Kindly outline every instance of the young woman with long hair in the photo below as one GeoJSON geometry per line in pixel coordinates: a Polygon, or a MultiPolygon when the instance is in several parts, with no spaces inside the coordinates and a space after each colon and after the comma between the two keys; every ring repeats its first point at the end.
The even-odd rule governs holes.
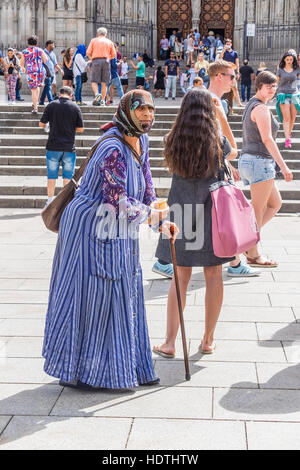
{"type": "Polygon", "coordinates": [[[283,122],[283,126],[285,138],[285,148],[291,148],[291,140],[292,132],[296,118],[297,112],[300,108],[300,101],[297,86],[297,79],[300,74],[300,70],[298,64],[297,57],[288,51],[283,56],[279,64],[277,72],[278,93],[277,96],[277,110],[280,121],[283,122]]]}
{"type": "MultiPolygon", "coordinates": [[[[239,159],[239,170],[240,176],[245,185],[250,185],[251,199],[259,229],[272,219],[280,209],[282,204],[281,195],[274,182],[275,176],[275,164],[277,163],[287,183],[293,179],[293,174],[288,167],[285,162],[276,143],[276,136],[279,129],[279,123],[267,105],[273,98],[276,92],[276,77],[272,72],[264,71],[259,74],[256,79],[256,92],[255,96],[251,98],[246,107],[243,116],[243,140],[242,153],[239,159]]],[[[277,266],[277,262],[267,258],[258,252],[258,247],[255,246],[246,252],[248,264],[254,267],[272,268],[277,266]]]]}
{"type": "Polygon", "coordinates": [[[63,78],[63,86],[68,86],[72,88],[73,82],[73,61],[74,51],[72,47],[70,47],[66,49],[66,50],[63,57],[63,69],[64,73],[63,78]]]}
{"type": "MultiPolygon", "coordinates": [[[[221,310],[223,299],[222,265],[234,258],[219,258],[214,255],[212,243],[212,225],[211,216],[212,202],[209,189],[210,185],[216,181],[218,176],[222,176],[224,164],[224,157],[235,158],[236,152],[231,153],[231,146],[225,137],[221,139],[217,121],[217,108],[222,105],[215,104],[211,95],[205,88],[190,90],[185,96],[175,122],[164,143],[164,154],[167,166],[173,175],[171,188],[168,201],[171,213],[181,208],[182,217],[174,216],[181,235],[176,239],[176,251],[181,297],[184,309],[186,301],[186,294],[194,265],[203,267],[206,284],[205,311],[205,330],[201,346],[202,354],[211,354],[214,349],[214,331],[221,310]]],[[[163,344],[154,347],[154,352],[165,357],[175,357],[175,342],[179,325],[179,317],[174,277],[173,278],[168,296],[166,340],[163,344]]],[[[156,257],[168,263],[172,263],[169,246],[169,241],[161,236],[156,253],[156,257]]]]}

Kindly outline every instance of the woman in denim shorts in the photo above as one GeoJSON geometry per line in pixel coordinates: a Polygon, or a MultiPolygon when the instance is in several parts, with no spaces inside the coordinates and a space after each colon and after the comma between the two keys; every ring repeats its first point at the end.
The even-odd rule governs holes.
{"type": "MultiPolygon", "coordinates": [[[[264,71],[259,74],[256,80],[256,94],[249,102],[244,110],[243,119],[243,141],[242,154],[239,160],[239,173],[245,185],[250,185],[251,197],[259,229],[272,219],[280,209],[282,204],[282,200],[279,192],[274,183],[275,175],[275,165],[278,164],[287,183],[293,179],[293,175],[284,161],[275,140],[280,125],[266,104],[273,99],[277,87],[276,82],[276,76],[270,72],[264,71]]],[[[248,264],[255,267],[277,267],[276,261],[268,259],[257,251],[259,247],[255,246],[246,252],[248,264]]]]}

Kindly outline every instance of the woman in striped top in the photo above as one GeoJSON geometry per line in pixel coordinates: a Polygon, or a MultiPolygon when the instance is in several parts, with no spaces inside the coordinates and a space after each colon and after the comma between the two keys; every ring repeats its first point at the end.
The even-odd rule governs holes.
{"type": "Polygon", "coordinates": [[[53,266],[43,348],[45,360],[44,371],[50,375],[59,378],[61,385],[89,388],[94,387],[117,389],[135,387],[142,384],[153,384],[159,381],[154,372],[145,312],[142,272],[139,257],[138,231],[141,223],[149,223],[154,230],[170,235],[170,221],[159,224],[151,205],[156,199],[149,164],[148,132],[154,121],[154,107],[151,95],[143,90],[133,90],[122,97],[114,120],[104,136],[110,138],[100,142],[86,169],[79,188],[74,198],[65,210],[61,220],[53,266]]]}

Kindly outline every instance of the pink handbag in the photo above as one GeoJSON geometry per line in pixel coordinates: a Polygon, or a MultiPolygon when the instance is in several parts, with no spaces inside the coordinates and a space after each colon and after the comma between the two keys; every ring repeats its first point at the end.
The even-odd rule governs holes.
{"type": "Polygon", "coordinates": [[[248,201],[241,190],[236,186],[231,178],[227,181],[219,181],[211,185],[210,190],[213,204],[212,209],[212,234],[214,254],[218,257],[231,257],[248,250],[259,242],[260,236],[253,207],[248,201]]]}

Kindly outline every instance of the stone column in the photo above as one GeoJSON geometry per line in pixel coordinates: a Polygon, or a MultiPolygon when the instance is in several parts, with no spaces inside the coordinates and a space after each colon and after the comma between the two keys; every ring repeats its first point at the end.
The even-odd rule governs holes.
{"type": "Polygon", "coordinates": [[[201,5],[201,0],[193,0],[191,1],[192,5],[192,27],[193,31],[195,29],[199,30],[200,17],[201,5]]]}
{"type": "MultiPolygon", "coordinates": [[[[241,57],[243,53],[244,31],[244,26],[246,7],[246,0],[240,0],[237,2],[235,2],[235,21],[234,30],[233,45],[234,49],[238,51],[240,56],[241,57]]],[[[249,1],[248,3],[248,16],[249,14],[249,1]]]]}

